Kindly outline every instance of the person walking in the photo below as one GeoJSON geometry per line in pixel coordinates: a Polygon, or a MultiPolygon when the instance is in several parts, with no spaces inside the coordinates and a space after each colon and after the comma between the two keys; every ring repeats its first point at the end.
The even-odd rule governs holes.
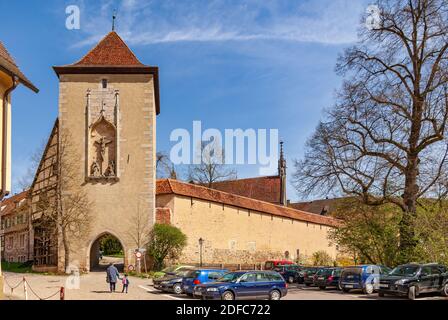
{"type": "Polygon", "coordinates": [[[110,293],[115,292],[117,279],[120,279],[121,281],[120,275],[117,268],[115,267],[113,263],[111,263],[107,269],[106,272],[107,274],[106,278],[106,282],[109,283],[110,289],[110,293]]]}
{"type": "Polygon", "coordinates": [[[125,274],[122,280],[122,286],[123,284],[122,293],[126,292],[127,295],[128,292],[128,288],[130,283],[128,277],[128,276],[129,275],[125,274]]]}

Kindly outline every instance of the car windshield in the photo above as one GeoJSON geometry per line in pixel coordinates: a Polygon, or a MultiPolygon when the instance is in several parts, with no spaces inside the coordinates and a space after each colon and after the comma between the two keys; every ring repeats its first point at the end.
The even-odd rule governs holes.
{"type": "Polygon", "coordinates": [[[162,272],[167,273],[171,273],[175,271],[176,267],[177,266],[172,266],[170,267],[164,268],[162,271],[162,272]]]}
{"type": "Polygon", "coordinates": [[[419,268],[418,266],[399,266],[395,268],[388,274],[392,275],[401,276],[413,276],[418,272],[419,268]]]}
{"type": "Polygon", "coordinates": [[[191,272],[191,269],[186,269],[182,268],[178,270],[174,273],[177,276],[186,277],[189,272],[191,272]]]}
{"type": "Polygon", "coordinates": [[[221,277],[222,278],[217,279],[218,282],[236,282],[236,280],[243,274],[239,273],[228,273],[221,277]]]}

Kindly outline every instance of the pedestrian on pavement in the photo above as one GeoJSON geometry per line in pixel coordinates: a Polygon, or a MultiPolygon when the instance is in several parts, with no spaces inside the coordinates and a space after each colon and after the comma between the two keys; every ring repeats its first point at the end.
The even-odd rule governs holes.
{"type": "Polygon", "coordinates": [[[122,280],[123,287],[122,289],[122,293],[126,292],[127,295],[128,292],[128,288],[130,283],[128,277],[128,276],[129,275],[125,274],[122,280]]]}
{"type": "Polygon", "coordinates": [[[118,270],[113,263],[110,263],[110,264],[106,271],[107,275],[106,278],[106,282],[109,283],[110,289],[110,293],[115,292],[117,279],[119,279],[121,280],[118,270]]]}

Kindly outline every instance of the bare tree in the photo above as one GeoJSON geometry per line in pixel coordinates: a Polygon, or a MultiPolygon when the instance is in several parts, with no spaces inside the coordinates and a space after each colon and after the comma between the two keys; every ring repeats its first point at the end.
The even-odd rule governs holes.
{"type": "Polygon", "coordinates": [[[213,188],[213,183],[226,180],[236,179],[237,175],[236,170],[231,168],[224,163],[225,156],[224,155],[224,150],[216,144],[212,143],[206,145],[202,143],[201,146],[201,163],[196,165],[194,164],[189,167],[188,180],[195,183],[204,185],[210,188],[213,188]]]}
{"type": "Polygon", "coordinates": [[[134,242],[138,249],[142,248],[146,245],[148,241],[148,237],[151,230],[150,224],[149,222],[150,218],[148,214],[143,210],[141,210],[140,201],[138,201],[134,213],[129,218],[129,222],[131,227],[128,234],[134,242]]]}
{"type": "Polygon", "coordinates": [[[80,184],[78,178],[79,160],[73,147],[69,133],[60,135],[58,145],[55,161],[51,169],[55,182],[52,187],[46,188],[39,194],[39,198],[37,211],[40,212],[39,218],[34,221],[34,226],[46,230],[55,234],[62,243],[64,250],[64,265],[66,270],[70,262],[70,243],[72,238],[83,238],[89,231],[91,220],[91,203],[88,199],[87,195],[80,184]]]}
{"type": "Polygon", "coordinates": [[[390,202],[400,208],[403,213],[400,223],[400,250],[403,254],[403,261],[415,247],[415,217],[419,198],[432,195],[439,182],[446,180],[448,150],[446,137],[448,104],[448,2],[444,0],[379,0],[377,4],[381,11],[379,23],[372,29],[365,28],[360,30],[358,43],[344,52],[340,57],[336,69],[345,79],[342,88],[338,93],[336,105],[327,112],[327,119],[319,124],[314,134],[309,141],[304,159],[295,163],[297,171],[295,181],[298,191],[309,195],[317,191],[325,194],[331,191],[357,196],[366,204],[375,206],[390,202]]]}
{"type": "Polygon", "coordinates": [[[160,178],[166,178],[175,179],[175,181],[178,177],[178,173],[174,165],[170,160],[168,155],[166,153],[162,152],[157,152],[156,157],[156,163],[157,177],[160,178]]]}
{"type": "Polygon", "coordinates": [[[18,186],[21,190],[25,190],[29,188],[30,188],[31,185],[35,176],[39,164],[45,150],[46,142],[44,142],[30,155],[29,160],[29,165],[26,172],[18,179],[18,186]]]}

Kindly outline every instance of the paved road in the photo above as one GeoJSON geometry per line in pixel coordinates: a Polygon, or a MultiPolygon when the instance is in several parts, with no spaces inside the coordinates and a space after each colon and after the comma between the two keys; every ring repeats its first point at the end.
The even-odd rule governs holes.
{"type": "MultiPolygon", "coordinates": [[[[71,278],[64,276],[50,276],[34,274],[26,274],[25,276],[29,285],[28,290],[28,298],[31,300],[38,300],[36,294],[42,298],[47,297],[58,292],[61,286],[66,286],[66,299],[69,300],[189,300],[190,298],[184,295],[177,295],[159,292],[152,287],[151,280],[133,277],[129,278],[131,283],[129,293],[125,294],[121,294],[121,284],[117,284],[118,293],[110,293],[108,290],[108,285],[105,280],[105,272],[93,272],[80,276],[79,289],[70,289],[70,283],[66,282],[71,278]]],[[[403,299],[389,296],[380,299],[376,294],[368,296],[358,292],[343,294],[336,290],[319,290],[318,288],[310,287],[295,284],[289,286],[289,290],[288,295],[283,299],[288,300],[342,300],[403,299]]],[[[6,282],[13,287],[22,280],[23,274],[5,273],[6,282]]],[[[12,299],[24,299],[24,290],[23,285],[21,285],[13,291],[12,299]]],[[[420,298],[417,300],[432,300],[447,299],[435,294],[431,294],[420,298]]],[[[5,286],[5,294],[11,294],[7,284],[5,286]]],[[[56,300],[60,298],[57,293],[51,300],[56,300]]]]}

